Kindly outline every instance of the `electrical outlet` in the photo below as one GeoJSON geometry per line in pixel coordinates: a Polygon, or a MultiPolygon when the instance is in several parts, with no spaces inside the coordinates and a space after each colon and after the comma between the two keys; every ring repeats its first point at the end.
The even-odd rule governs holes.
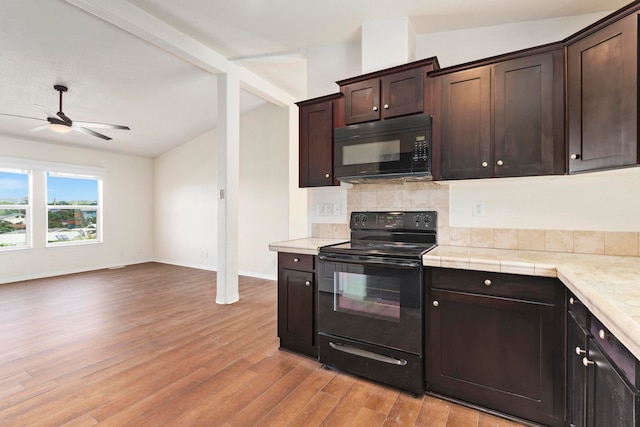
{"type": "Polygon", "coordinates": [[[472,215],[475,217],[484,217],[485,213],[485,206],[484,201],[473,201],[472,204],[472,215]]]}
{"type": "Polygon", "coordinates": [[[333,204],[331,203],[325,203],[324,206],[324,215],[327,216],[332,216],[333,214],[333,204]]]}
{"type": "Polygon", "coordinates": [[[341,204],[339,203],[335,203],[333,206],[333,215],[336,216],[340,216],[341,214],[341,204]]]}

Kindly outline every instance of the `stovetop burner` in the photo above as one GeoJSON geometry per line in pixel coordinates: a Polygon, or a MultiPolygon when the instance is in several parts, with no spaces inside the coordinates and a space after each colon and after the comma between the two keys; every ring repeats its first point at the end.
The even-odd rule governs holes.
{"type": "Polygon", "coordinates": [[[359,256],[378,256],[387,257],[418,258],[436,246],[437,211],[421,211],[397,212],[352,212],[350,224],[351,230],[351,241],[338,244],[320,247],[320,254],[335,254],[359,256]]]}

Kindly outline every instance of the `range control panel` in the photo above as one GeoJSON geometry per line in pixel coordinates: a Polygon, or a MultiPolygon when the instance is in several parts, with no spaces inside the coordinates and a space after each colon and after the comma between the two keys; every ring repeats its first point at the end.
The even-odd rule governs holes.
{"type": "Polygon", "coordinates": [[[430,231],[436,230],[437,224],[437,211],[400,211],[374,212],[366,211],[364,212],[351,212],[350,225],[351,230],[397,230],[415,231],[419,230],[430,231]]]}

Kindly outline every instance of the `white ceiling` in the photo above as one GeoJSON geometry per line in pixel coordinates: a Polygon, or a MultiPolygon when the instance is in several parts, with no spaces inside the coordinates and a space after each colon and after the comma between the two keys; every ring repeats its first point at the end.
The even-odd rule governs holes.
{"type": "MultiPolygon", "coordinates": [[[[216,76],[63,0],[4,0],[0,17],[0,39],[2,43],[0,66],[0,112],[44,119],[46,115],[33,104],[41,104],[57,112],[58,95],[53,88],[54,83],[70,87],[64,98],[63,111],[74,120],[128,125],[132,130],[98,130],[114,139],[108,142],[77,132],[59,135],[47,130],[25,135],[24,131],[43,123],[37,120],[0,116],[0,134],[49,142],[131,154],[152,158],[216,127],[216,76]]],[[[100,3],[103,8],[124,4],[140,8],[140,17],[149,14],[244,67],[262,76],[298,99],[304,97],[306,81],[304,48],[358,41],[362,22],[405,16],[410,17],[414,30],[418,34],[614,10],[627,4],[628,0],[542,0],[530,1],[498,0],[341,0],[310,1],[306,0],[84,0],[87,4],[100,3]]],[[[261,99],[243,91],[241,95],[241,110],[245,111],[263,103],[261,99]]]]}

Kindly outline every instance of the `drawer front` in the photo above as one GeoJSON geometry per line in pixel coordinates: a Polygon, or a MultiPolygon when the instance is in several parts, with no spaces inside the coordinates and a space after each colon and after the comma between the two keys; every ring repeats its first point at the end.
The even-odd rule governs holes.
{"type": "Polygon", "coordinates": [[[556,292],[560,289],[557,279],[542,277],[516,275],[510,274],[439,268],[432,268],[432,282],[431,287],[441,289],[502,297],[549,303],[555,303],[556,292]]]}
{"type": "Polygon", "coordinates": [[[623,344],[619,342],[617,338],[612,334],[602,324],[598,319],[592,316],[590,329],[595,341],[602,351],[617,367],[631,384],[637,387],[636,380],[636,359],[623,344]]]}
{"type": "Polygon", "coordinates": [[[576,321],[582,328],[587,329],[588,327],[587,318],[588,320],[588,311],[582,302],[574,295],[570,292],[567,292],[568,310],[573,316],[576,321]]]}
{"type": "Polygon", "coordinates": [[[313,255],[278,252],[278,267],[282,268],[305,271],[315,271],[315,256],[313,255]]]}

